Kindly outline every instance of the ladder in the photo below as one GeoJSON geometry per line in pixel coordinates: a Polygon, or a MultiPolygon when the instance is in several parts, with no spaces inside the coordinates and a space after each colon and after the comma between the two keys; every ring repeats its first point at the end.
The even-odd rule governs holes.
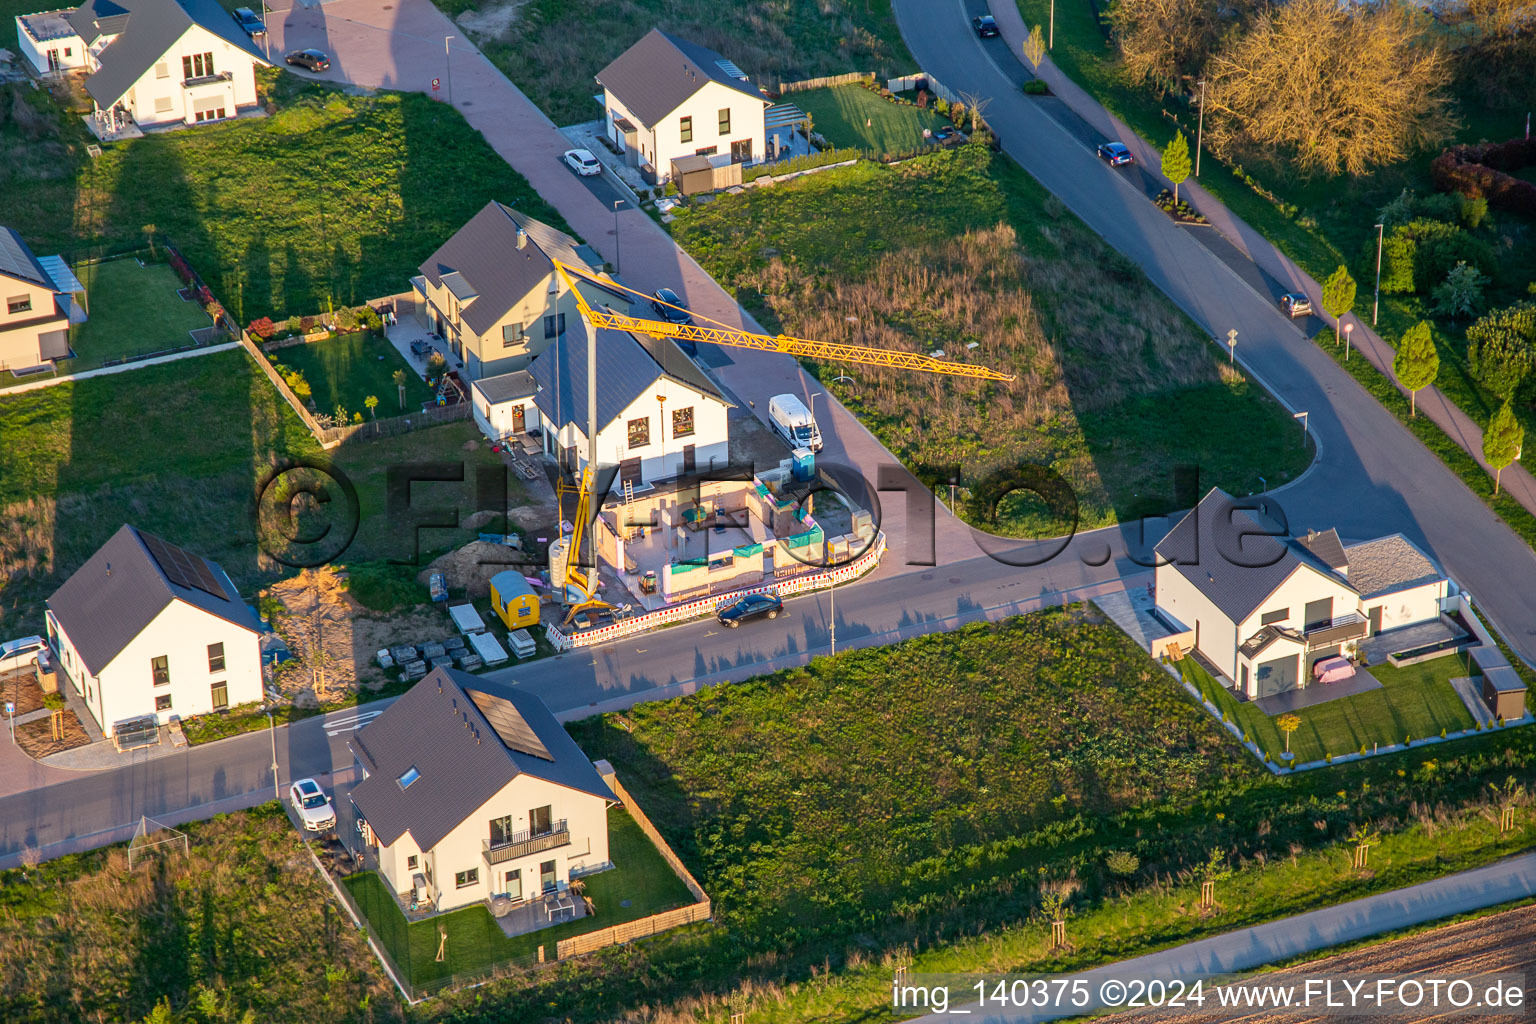
{"type": "Polygon", "coordinates": [[[623,503],[626,507],[633,502],[634,494],[633,480],[627,479],[623,481],[623,503]]]}

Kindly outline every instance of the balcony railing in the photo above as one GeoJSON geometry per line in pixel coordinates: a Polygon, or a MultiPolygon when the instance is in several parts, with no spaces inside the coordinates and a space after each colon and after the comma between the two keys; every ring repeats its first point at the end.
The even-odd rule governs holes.
{"type": "Polygon", "coordinates": [[[1317,625],[1305,630],[1305,636],[1308,647],[1313,648],[1364,637],[1369,633],[1369,622],[1357,612],[1352,612],[1344,616],[1334,618],[1326,625],[1317,625]]]}
{"type": "Polygon", "coordinates": [[[530,831],[517,833],[502,841],[493,843],[490,839],[483,840],[483,856],[487,864],[493,865],[567,845],[571,842],[567,820],[560,820],[553,823],[550,830],[536,834],[530,831]]]}
{"type": "Polygon", "coordinates": [[[216,74],[200,76],[184,79],[182,83],[183,87],[189,89],[205,85],[230,81],[233,77],[231,72],[225,71],[216,74]]]}

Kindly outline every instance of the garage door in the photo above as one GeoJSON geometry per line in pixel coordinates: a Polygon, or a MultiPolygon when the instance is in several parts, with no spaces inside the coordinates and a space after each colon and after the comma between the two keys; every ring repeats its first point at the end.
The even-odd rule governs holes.
{"type": "Polygon", "coordinates": [[[1296,688],[1298,679],[1298,655],[1293,655],[1260,663],[1256,672],[1256,696],[1260,698],[1296,688]]]}

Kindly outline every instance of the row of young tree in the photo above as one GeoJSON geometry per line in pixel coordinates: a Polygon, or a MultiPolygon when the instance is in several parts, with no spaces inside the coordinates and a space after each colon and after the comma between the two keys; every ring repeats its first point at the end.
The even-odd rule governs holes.
{"type": "Polygon", "coordinates": [[[1205,139],[1214,151],[1224,156],[1275,151],[1302,173],[1357,173],[1398,161],[1447,139],[1458,127],[1451,91],[1457,78],[1490,103],[1515,103],[1536,89],[1536,32],[1519,13],[1529,0],[1437,0],[1433,14],[1404,0],[1347,3],[1331,0],[1115,0],[1107,13],[1127,77],[1160,92],[1192,93],[1195,82],[1205,80],[1205,139]]]}

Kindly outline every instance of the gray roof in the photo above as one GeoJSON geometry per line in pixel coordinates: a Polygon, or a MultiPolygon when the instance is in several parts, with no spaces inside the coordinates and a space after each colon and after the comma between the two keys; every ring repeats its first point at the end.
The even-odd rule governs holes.
{"type": "Polygon", "coordinates": [[[607,800],[617,799],[586,756],[536,695],[514,687],[502,687],[458,670],[437,667],[352,738],[352,744],[369,776],[353,788],[351,798],[383,844],[393,844],[408,830],[421,850],[429,850],[521,773],[607,800]],[[509,746],[501,737],[520,733],[537,741],[518,745],[543,748],[549,759],[509,746]],[[481,711],[481,705],[502,707],[500,729],[481,711]],[[413,766],[420,778],[403,790],[398,780],[413,766]],[[520,728],[509,731],[509,721],[520,728]]]}
{"type": "Polygon", "coordinates": [[[112,107],[195,23],[263,64],[268,63],[256,45],[216,0],[88,0],[66,17],[88,47],[101,35],[118,35],[96,56],[100,68],[85,79],[85,88],[100,107],[112,107]]]}
{"type": "Polygon", "coordinates": [[[1401,534],[1392,535],[1350,546],[1344,550],[1348,559],[1350,583],[1363,597],[1367,598],[1438,582],[1444,578],[1431,560],[1401,534]]]}
{"type": "Polygon", "coordinates": [[[759,88],[727,69],[738,69],[717,52],[654,28],[598,73],[595,79],[618,99],[650,129],[711,81],[762,101],[766,107],[768,101],[759,88]]]}
{"type": "Polygon", "coordinates": [[[1195,508],[1176,524],[1154,549],[1157,555],[1173,563],[1173,568],[1190,581],[1235,624],[1245,620],[1299,567],[1305,565],[1342,584],[1348,586],[1305,548],[1284,536],[1255,536],[1277,532],[1279,524],[1253,507],[1239,507],[1231,496],[1214,487],[1195,508]]]}
{"type": "MultiPolygon", "coordinates": [[[[555,259],[580,267],[586,265],[573,238],[563,232],[492,200],[418,267],[431,284],[448,287],[462,301],[461,320],[477,335],[484,335],[530,292],[547,284],[555,259]],[[527,245],[518,248],[518,228],[525,232],[527,245]]],[[[628,301],[629,295],[588,278],[588,282],[628,301]]]]}
{"type": "Polygon", "coordinates": [[[55,286],[47,272],[19,234],[13,228],[0,226],[0,273],[54,290],[55,286]]]}
{"type": "MultiPolygon", "coordinates": [[[[625,331],[602,328],[585,328],[596,330],[598,430],[602,430],[650,388],[659,377],[667,376],[725,404],[731,405],[695,364],[669,339],[640,338],[625,331]]],[[[539,388],[534,404],[558,427],[573,422],[584,431],[587,412],[587,340],[585,329],[567,332],[536,358],[529,369],[539,388]]]]}
{"type": "Polygon", "coordinates": [[[1485,683],[1496,692],[1524,692],[1527,688],[1526,684],[1513,667],[1506,665],[1487,668],[1484,674],[1485,683]]]}
{"type": "Polygon", "coordinates": [[[1305,638],[1295,630],[1270,624],[1263,626],[1251,637],[1240,646],[1239,650],[1243,657],[1250,659],[1269,647],[1274,642],[1283,638],[1299,643],[1305,643],[1305,638]]]}
{"type": "Polygon", "coordinates": [[[1336,529],[1331,528],[1323,532],[1309,531],[1306,536],[1297,538],[1298,542],[1306,548],[1324,564],[1335,570],[1348,570],[1349,562],[1336,529]]]}
{"type": "Polygon", "coordinates": [[[471,385],[481,393],[490,404],[495,404],[533,396],[539,388],[529,370],[519,370],[508,373],[480,379],[471,385]]]}
{"type": "Polygon", "coordinates": [[[183,601],[257,634],[261,632],[259,621],[239,595],[226,573],[216,564],[125,524],[46,601],[91,675],[97,675],[174,600],[183,601]],[[199,576],[211,590],[183,583],[199,576]],[[152,550],[170,558],[170,564],[162,565],[152,550]]]}

